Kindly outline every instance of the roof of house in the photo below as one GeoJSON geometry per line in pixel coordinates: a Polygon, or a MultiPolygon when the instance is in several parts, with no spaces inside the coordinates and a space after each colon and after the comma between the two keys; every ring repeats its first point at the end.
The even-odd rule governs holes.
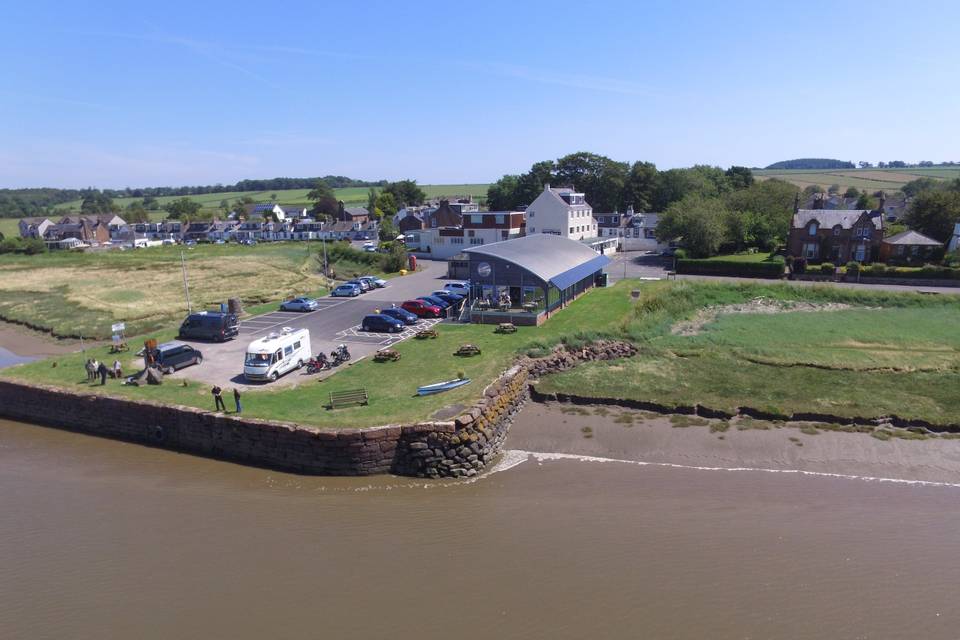
{"type": "Polygon", "coordinates": [[[52,223],[51,218],[46,216],[42,216],[38,217],[31,217],[21,218],[20,221],[21,222],[31,225],[39,224],[45,221],[49,221],[52,223]]]}
{"type": "Polygon", "coordinates": [[[799,209],[792,217],[792,227],[796,229],[803,229],[812,221],[816,220],[821,227],[831,228],[838,225],[844,229],[851,229],[856,222],[860,219],[862,215],[867,214],[876,229],[882,229],[882,217],[879,212],[872,212],[868,210],[855,210],[799,209]]]}
{"type": "Polygon", "coordinates": [[[338,221],[329,226],[328,229],[333,232],[349,232],[355,230],[355,223],[348,221],[338,221]]]}
{"type": "Polygon", "coordinates": [[[611,261],[608,257],[598,254],[588,246],[575,240],[552,234],[536,234],[513,239],[464,249],[465,254],[489,256],[507,261],[529,271],[541,279],[562,289],[601,269],[611,261]]]}
{"type": "Polygon", "coordinates": [[[943,244],[914,230],[908,230],[883,239],[884,244],[897,245],[941,246],[943,244]]]}
{"type": "Polygon", "coordinates": [[[364,207],[345,207],[344,212],[348,215],[352,217],[369,216],[369,211],[364,207]]]}

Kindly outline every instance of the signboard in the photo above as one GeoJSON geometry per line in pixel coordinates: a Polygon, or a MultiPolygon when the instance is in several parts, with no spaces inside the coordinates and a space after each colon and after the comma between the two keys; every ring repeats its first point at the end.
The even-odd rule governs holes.
{"type": "Polygon", "coordinates": [[[124,331],[125,329],[125,323],[123,322],[118,322],[120,323],[116,323],[111,326],[111,331],[114,333],[119,333],[124,331]]]}
{"type": "Polygon", "coordinates": [[[477,273],[479,277],[486,278],[490,276],[492,271],[491,265],[486,262],[481,262],[477,267],[477,273]]]}
{"type": "Polygon", "coordinates": [[[113,344],[118,346],[121,342],[122,338],[120,334],[113,334],[112,336],[112,340],[113,344]]]}

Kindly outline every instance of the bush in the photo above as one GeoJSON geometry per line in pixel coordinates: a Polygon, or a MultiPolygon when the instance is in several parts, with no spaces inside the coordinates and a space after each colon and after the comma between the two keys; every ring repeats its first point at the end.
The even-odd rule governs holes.
{"type": "Polygon", "coordinates": [[[780,260],[765,262],[745,262],[722,260],[678,259],[676,272],[690,274],[719,275],[738,277],[767,278],[779,278],[783,276],[784,262],[780,260]]]}
{"type": "Polygon", "coordinates": [[[886,265],[881,263],[872,263],[865,271],[871,276],[877,276],[881,277],[887,274],[887,269],[886,265]]]}
{"type": "Polygon", "coordinates": [[[686,250],[681,248],[677,248],[674,255],[677,260],[688,259],[688,254],[686,250]]]}
{"type": "Polygon", "coordinates": [[[0,240],[0,254],[13,253],[32,255],[48,252],[47,246],[43,240],[36,238],[22,238],[14,237],[0,240]]]}
{"type": "Polygon", "coordinates": [[[833,263],[827,262],[820,264],[820,270],[822,274],[829,275],[835,275],[836,267],[833,263]]]}
{"type": "Polygon", "coordinates": [[[855,261],[847,262],[846,269],[847,274],[851,275],[855,275],[860,273],[861,269],[861,264],[855,261]]]}

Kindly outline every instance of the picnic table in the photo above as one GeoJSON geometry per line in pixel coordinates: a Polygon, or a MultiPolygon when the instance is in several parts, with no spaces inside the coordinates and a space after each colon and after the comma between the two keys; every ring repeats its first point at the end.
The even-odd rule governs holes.
{"type": "Polygon", "coordinates": [[[459,356],[464,356],[469,357],[481,354],[481,350],[478,346],[471,344],[463,344],[457,350],[454,355],[459,356]]]}
{"type": "Polygon", "coordinates": [[[509,333],[513,333],[517,331],[516,326],[510,322],[500,323],[495,331],[497,333],[505,334],[509,333]]]}

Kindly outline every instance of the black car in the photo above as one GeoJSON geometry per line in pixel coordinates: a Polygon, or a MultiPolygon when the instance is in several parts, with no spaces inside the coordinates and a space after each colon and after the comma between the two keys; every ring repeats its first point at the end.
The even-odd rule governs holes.
{"type": "Polygon", "coordinates": [[[364,317],[361,326],[362,331],[383,332],[389,333],[394,332],[402,332],[405,323],[395,318],[389,316],[377,314],[372,314],[364,317]]]}
{"type": "Polygon", "coordinates": [[[388,308],[381,311],[381,315],[389,316],[401,321],[406,325],[413,325],[417,323],[419,319],[418,319],[417,315],[398,307],[394,308],[388,308]]]}
{"type": "Polygon", "coordinates": [[[239,320],[237,314],[216,312],[200,312],[191,314],[185,319],[180,328],[178,337],[182,339],[198,339],[222,342],[239,335],[239,320]]]}
{"type": "Polygon", "coordinates": [[[425,296],[419,296],[417,299],[425,301],[431,304],[439,307],[445,310],[452,306],[450,303],[435,296],[429,295],[425,296]]]}
{"type": "Polygon", "coordinates": [[[171,373],[184,367],[196,364],[198,365],[202,363],[203,357],[202,353],[191,346],[177,342],[170,342],[159,345],[152,353],[153,361],[164,373],[171,373]]]}
{"type": "Polygon", "coordinates": [[[432,297],[438,298],[446,302],[450,305],[455,306],[459,305],[464,299],[464,297],[454,293],[440,292],[438,291],[431,294],[432,297]]]}

